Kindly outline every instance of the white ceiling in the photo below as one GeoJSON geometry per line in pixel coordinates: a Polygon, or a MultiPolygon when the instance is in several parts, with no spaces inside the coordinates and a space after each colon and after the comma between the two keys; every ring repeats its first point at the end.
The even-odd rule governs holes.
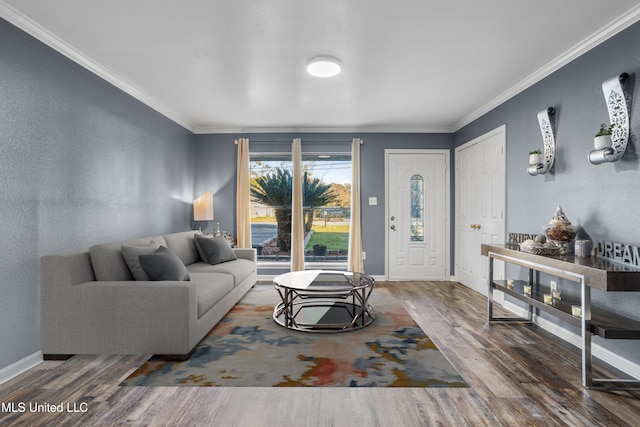
{"type": "Polygon", "coordinates": [[[184,127],[196,133],[282,131],[450,132],[457,130],[592,47],[640,19],[640,6],[637,0],[436,0],[108,0],[0,0],[0,15],[184,127]],[[343,63],[343,73],[332,79],[318,79],[305,74],[306,61],[317,55],[337,56],[343,63]]]}

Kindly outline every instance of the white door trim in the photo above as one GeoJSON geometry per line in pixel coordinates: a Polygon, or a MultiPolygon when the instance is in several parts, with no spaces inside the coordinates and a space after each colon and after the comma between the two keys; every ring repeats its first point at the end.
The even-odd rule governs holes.
{"type": "Polygon", "coordinates": [[[445,179],[445,213],[446,223],[445,246],[445,261],[446,267],[445,276],[449,277],[451,269],[450,245],[451,235],[451,197],[451,182],[450,178],[451,174],[450,154],[450,150],[442,149],[385,149],[385,243],[385,280],[389,280],[389,229],[390,225],[389,222],[389,196],[388,192],[389,182],[389,156],[392,154],[444,154],[446,170],[445,179]]]}
{"type": "Polygon", "coordinates": [[[462,150],[476,144],[481,141],[489,138],[500,133],[504,133],[506,139],[506,123],[500,126],[477,137],[455,148],[455,154],[462,150]]]}

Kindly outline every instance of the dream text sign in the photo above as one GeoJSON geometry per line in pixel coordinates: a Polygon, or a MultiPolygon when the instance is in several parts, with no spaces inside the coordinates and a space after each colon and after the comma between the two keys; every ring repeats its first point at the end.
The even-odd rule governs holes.
{"type": "Polygon", "coordinates": [[[640,267],[640,248],[636,246],[620,243],[614,243],[604,241],[606,242],[597,242],[596,255],[602,258],[605,258],[612,261],[634,267],[640,267]]]}

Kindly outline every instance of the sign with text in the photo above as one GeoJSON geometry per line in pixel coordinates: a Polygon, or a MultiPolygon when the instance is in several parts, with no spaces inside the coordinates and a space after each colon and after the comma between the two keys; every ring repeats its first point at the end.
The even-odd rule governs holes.
{"type": "Polygon", "coordinates": [[[515,233],[509,232],[508,235],[508,243],[522,243],[526,240],[532,239],[530,240],[534,240],[537,236],[536,234],[520,233],[515,233]]]}
{"type": "Polygon", "coordinates": [[[596,250],[596,256],[607,259],[615,262],[624,264],[633,267],[640,267],[640,247],[621,243],[615,243],[603,241],[604,242],[598,242],[596,250]]]}

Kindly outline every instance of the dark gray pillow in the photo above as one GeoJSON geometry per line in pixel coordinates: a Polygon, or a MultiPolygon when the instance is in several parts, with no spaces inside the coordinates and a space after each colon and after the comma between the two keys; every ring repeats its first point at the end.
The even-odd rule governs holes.
{"type": "Polygon", "coordinates": [[[139,262],[151,281],[189,281],[190,279],[187,269],[179,257],[162,245],[152,254],[139,255],[139,262]]]}
{"type": "Polygon", "coordinates": [[[141,281],[146,281],[150,280],[149,277],[140,264],[139,255],[153,254],[160,247],[152,240],[146,245],[124,245],[121,247],[121,251],[126,263],[135,279],[141,281]]]}
{"type": "Polygon", "coordinates": [[[200,235],[195,235],[195,243],[203,261],[207,262],[213,265],[238,259],[235,253],[230,247],[226,239],[222,237],[207,237],[200,235]]]}

